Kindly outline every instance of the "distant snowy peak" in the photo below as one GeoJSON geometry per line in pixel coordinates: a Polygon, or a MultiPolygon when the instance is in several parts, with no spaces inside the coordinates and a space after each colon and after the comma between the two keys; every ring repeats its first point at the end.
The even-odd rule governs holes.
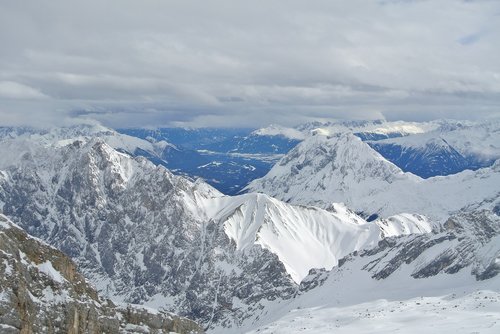
{"type": "Polygon", "coordinates": [[[373,121],[343,121],[320,123],[322,122],[315,122],[302,125],[297,127],[298,130],[304,133],[319,133],[325,135],[331,135],[346,132],[356,133],[360,138],[376,140],[386,138],[406,136],[414,134],[432,131],[440,127],[442,121],[424,122],[417,122],[395,121],[390,122],[382,120],[375,120],[373,121]]]}
{"type": "Polygon", "coordinates": [[[82,142],[86,142],[98,138],[106,143],[113,148],[121,152],[134,156],[143,156],[157,164],[165,165],[183,153],[173,145],[163,140],[156,141],[152,138],[148,140],[119,133],[114,130],[101,125],[92,123],[93,124],[82,124],[60,128],[40,129],[28,128],[24,129],[18,128],[0,128],[0,140],[6,145],[19,145],[20,142],[25,141],[27,146],[31,144],[58,147],[62,147],[77,141],[82,142]]]}
{"type": "Polygon", "coordinates": [[[118,134],[113,130],[96,123],[86,123],[63,127],[44,128],[22,127],[0,127],[0,139],[7,139],[22,138],[26,139],[30,138],[35,139],[44,144],[49,144],[64,140],[81,138],[85,137],[106,136],[118,134]]]}
{"type": "Polygon", "coordinates": [[[500,120],[492,120],[487,122],[461,124],[455,127],[442,127],[434,131],[401,138],[393,138],[380,141],[380,145],[387,144],[391,144],[409,148],[421,149],[434,141],[438,140],[445,141],[446,145],[451,146],[461,154],[465,156],[475,155],[480,158],[494,160],[500,158],[500,120]]]}
{"type": "Polygon", "coordinates": [[[78,137],[92,137],[106,135],[116,135],[117,132],[109,128],[97,123],[91,124],[82,124],[65,127],[60,127],[52,128],[47,131],[48,138],[52,137],[52,138],[56,139],[57,138],[66,139],[78,137]]]}
{"type": "Polygon", "coordinates": [[[425,133],[417,134],[405,137],[368,141],[369,145],[379,152],[386,158],[397,165],[405,171],[411,172],[425,178],[434,176],[454,174],[468,169],[473,170],[490,166],[500,157],[500,122],[491,121],[487,123],[461,124],[454,127],[448,127],[425,133]]]}
{"type": "Polygon", "coordinates": [[[421,133],[425,133],[433,130],[439,127],[438,123],[433,122],[428,122],[424,123],[420,122],[408,122],[398,121],[396,122],[388,122],[377,127],[370,129],[370,132],[381,134],[385,134],[398,133],[404,136],[421,133]]]}
{"type": "MultiPolygon", "coordinates": [[[[295,159],[297,159],[305,163],[311,161],[314,165],[316,156],[319,160],[323,156],[328,157],[330,162],[336,165],[350,164],[352,168],[359,167],[359,164],[364,164],[375,160],[384,162],[392,172],[400,172],[397,167],[388,162],[379,154],[364,143],[356,136],[348,131],[344,133],[336,134],[326,136],[320,133],[316,134],[300,144],[288,154],[282,158],[278,165],[283,166],[295,159]]],[[[328,166],[320,164],[321,167],[326,167],[328,166]]]]}
{"type": "MultiPolygon", "coordinates": [[[[263,192],[283,200],[301,204],[317,204],[324,205],[333,202],[345,202],[350,205],[351,200],[355,198],[351,192],[351,186],[367,180],[380,183],[390,183],[399,178],[418,177],[411,175],[406,175],[396,166],[389,162],[351,133],[343,133],[332,136],[315,135],[307,139],[292,150],[277,163],[265,177],[254,181],[247,187],[248,191],[263,192]]],[[[371,188],[377,189],[376,184],[371,183],[371,188]]]]}
{"type": "Polygon", "coordinates": [[[258,129],[252,132],[251,135],[262,136],[281,136],[290,139],[298,140],[302,140],[306,137],[302,132],[294,128],[289,128],[277,125],[270,125],[270,126],[263,128],[258,129]]]}
{"type": "Polygon", "coordinates": [[[385,123],[385,120],[338,120],[334,121],[329,121],[325,122],[319,121],[315,121],[302,124],[296,127],[299,131],[306,132],[319,128],[326,128],[344,130],[344,131],[349,130],[367,128],[378,126],[385,123]]]}

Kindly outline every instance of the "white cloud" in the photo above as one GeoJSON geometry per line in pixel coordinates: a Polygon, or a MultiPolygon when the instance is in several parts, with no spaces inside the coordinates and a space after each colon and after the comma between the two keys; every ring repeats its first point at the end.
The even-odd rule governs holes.
{"type": "Polygon", "coordinates": [[[16,113],[31,112],[25,108],[35,108],[50,114],[72,115],[85,113],[110,125],[154,125],[170,123],[200,125],[261,125],[269,123],[297,123],[311,118],[350,117],[428,118],[437,117],[485,117],[500,113],[500,44],[496,41],[500,31],[500,1],[380,1],[358,0],[344,1],[316,0],[304,2],[299,0],[250,2],[223,0],[207,2],[158,0],[68,1],[58,0],[42,3],[35,0],[22,1],[8,1],[0,3],[0,81],[24,86],[0,88],[0,122],[14,118],[16,113]],[[39,105],[22,100],[46,97],[39,105]],[[9,111],[3,101],[8,98],[9,111]]]}

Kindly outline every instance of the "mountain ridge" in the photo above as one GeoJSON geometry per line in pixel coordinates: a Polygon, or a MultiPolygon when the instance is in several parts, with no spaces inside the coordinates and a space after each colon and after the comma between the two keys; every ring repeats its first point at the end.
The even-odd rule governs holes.
{"type": "Polygon", "coordinates": [[[432,219],[441,220],[454,211],[466,205],[498,193],[495,184],[500,184],[499,162],[492,166],[475,171],[464,171],[453,175],[423,179],[410,173],[404,173],[400,168],[388,161],[353,134],[346,133],[332,136],[315,135],[300,144],[279,161],[267,175],[260,179],[254,180],[246,189],[247,191],[262,192],[286,202],[297,204],[310,204],[325,207],[331,202],[344,202],[350,207],[367,216],[374,215],[385,217],[404,212],[424,214],[432,219]]]}

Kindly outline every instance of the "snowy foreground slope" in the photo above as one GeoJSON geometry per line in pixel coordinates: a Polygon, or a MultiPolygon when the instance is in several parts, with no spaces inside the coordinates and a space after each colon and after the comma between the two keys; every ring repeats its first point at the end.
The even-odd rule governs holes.
{"type": "MultiPolygon", "coordinates": [[[[333,333],[350,333],[354,334],[369,333],[391,333],[396,332],[418,334],[423,332],[434,333],[474,333],[495,334],[500,331],[500,293],[490,290],[488,286],[479,286],[473,288],[469,286],[450,289],[447,294],[423,297],[416,294],[411,297],[398,296],[391,300],[383,297],[375,300],[349,305],[322,304],[310,307],[306,306],[291,310],[281,318],[245,333],[285,334],[294,333],[328,334],[333,333]],[[478,288],[486,290],[474,290],[478,288]]],[[[390,287],[377,286],[378,289],[390,289],[390,287]]]]}
{"type": "Polygon", "coordinates": [[[430,222],[420,215],[402,215],[370,224],[341,205],[333,205],[326,210],[289,205],[264,195],[250,194],[234,197],[223,196],[204,182],[192,182],[142,158],[133,158],[112,148],[100,138],[80,137],[76,140],[30,141],[25,138],[0,142],[0,154],[10,157],[0,162],[0,203],[3,212],[31,234],[44,240],[71,256],[77,263],[86,277],[103,293],[119,301],[142,303],[176,312],[198,320],[205,326],[237,326],[246,318],[261,313],[264,305],[270,300],[292,298],[297,291],[299,282],[314,267],[330,268],[337,264],[338,259],[356,250],[375,246],[384,236],[428,232],[431,227],[430,222]]]}
{"type": "Polygon", "coordinates": [[[262,192],[284,201],[296,204],[307,204],[325,207],[332,202],[343,202],[349,207],[367,216],[376,215],[385,217],[402,212],[406,212],[423,214],[437,220],[443,219],[453,212],[467,205],[498,194],[500,181],[500,166],[498,162],[491,167],[473,171],[465,171],[454,175],[424,179],[409,173],[405,173],[351,133],[344,133],[338,135],[326,136],[318,134],[307,139],[292,150],[275,165],[267,175],[260,179],[255,180],[247,187],[248,191],[262,192]]]}
{"type": "Polygon", "coordinates": [[[215,332],[224,333],[242,332],[255,333],[385,333],[390,332],[421,333],[422,329],[435,333],[497,333],[500,329],[500,234],[500,218],[498,214],[500,203],[497,199],[466,212],[461,212],[450,218],[439,233],[387,239],[371,250],[358,252],[347,257],[332,272],[315,271],[303,281],[301,287],[309,290],[301,293],[291,301],[278,302],[268,306],[266,315],[245,324],[241,331],[221,330],[215,332]]]}

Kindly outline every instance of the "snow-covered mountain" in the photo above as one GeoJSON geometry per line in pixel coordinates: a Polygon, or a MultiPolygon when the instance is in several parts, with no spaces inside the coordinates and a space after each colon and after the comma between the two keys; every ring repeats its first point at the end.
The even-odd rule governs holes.
{"type": "Polygon", "coordinates": [[[429,132],[443,126],[443,124],[448,124],[451,126],[456,123],[452,121],[444,121],[418,122],[396,121],[374,120],[337,120],[339,121],[321,122],[312,122],[300,125],[294,128],[305,134],[318,133],[326,135],[333,135],[347,132],[354,133],[364,140],[377,140],[389,138],[399,137],[429,132]]]}
{"type": "Polygon", "coordinates": [[[373,246],[386,235],[429,232],[431,223],[416,215],[370,224],[340,205],[330,206],[329,211],[313,208],[291,206],[263,195],[251,194],[234,197],[223,196],[217,190],[200,181],[192,182],[140,157],[133,158],[112,148],[99,137],[93,138],[80,137],[63,143],[59,138],[51,143],[20,138],[0,141],[0,154],[6,158],[0,163],[0,207],[3,212],[31,234],[44,240],[71,256],[77,263],[86,277],[102,292],[116,300],[137,303],[144,303],[188,316],[201,322],[206,326],[236,326],[251,315],[259,314],[269,300],[291,298],[297,291],[299,281],[314,267],[330,268],[337,264],[338,259],[353,251],[373,246]]]}
{"type": "MultiPolygon", "coordinates": [[[[499,165],[477,171],[426,180],[402,171],[352,134],[344,133],[328,137],[315,134],[293,149],[271,172],[276,171],[276,191],[285,186],[289,187],[283,199],[297,203],[303,202],[320,204],[322,208],[285,203],[264,194],[251,193],[233,197],[224,195],[202,181],[193,182],[143,158],[130,156],[131,141],[113,132],[97,131],[98,135],[75,133],[75,129],[60,129],[41,134],[19,132],[15,135],[4,135],[0,145],[0,208],[3,213],[31,234],[60,249],[74,259],[83,273],[100,292],[120,302],[142,303],[196,319],[206,328],[240,332],[264,321],[280,321],[281,311],[299,303],[316,290],[327,293],[322,287],[338,279],[335,267],[330,275],[325,272],[338,264],[350,274],[369,256],[372,261],[383,255],[378,267],[366,275],[382,275],[379,280],[386,282],[379,288],[388,289],[392,278],[410,262],[412,266],[411,280],[417,268],[426,268],[424,276],[433,277],[432,270],[452,272],[456,267],[459,280],[465,268],[476,268],[474,274],[479,279],[496,279],[497,234],[499,165]],[[116,136],[125,140],[125,144],[116,145],[116,136]],[[448,221],[449,212],[461,211],[448,221]],[[357,264],[351,268],[346,256],[357,264]],[[383,217],[376,220],[375,212],[383,217]]],[[[359,279],[354,274],[350,278],[354,283],[359,279]]],[[[367,287],[376,289],[377,285],[367,283],[367,287]]],[[[333,289],[343,289],[335,284],[333,289]]]]}
{"type": "MultiPolygon", "coordinates": [[[[376,248],[351,254],[340,261],[340,265],[331,271],[314,271],[301,283],[301,290],[294,299],[269,305],[267,316],[245,323],[238,332],[261,333],[288,333],[293,332],[316,333],[386,333],[390,331],[402,331],[410,333],[418,333],[425,329],[442,332],[466,332],[495,333],[500,329],[499,314],[500,308],[500,203],[497,196],[451,216],[441,230],[434,233],[391,238],[381,241],[376,248]]],[[[237,333],[230,330],[220,330],[224,333],[237,333]]]]}
{"type": "Polygon", "coordinates": [[[330,269],[337,265],[339,259],[356,250],[372,248],[385,237],[417,233],[429,233],[432,229],[432,224],[423,216],[406,214],[391,217],[385,220],[379,220],[369,223],[341,204],[333,204],[326,210],[314,207],[294,206],[287,204],[265,195],[259,194],[248,194],[235,197],[226,197],[207,200],[206,208],[218,208],[211,214],[214,219],[222,222],[226,233],[236,244],[236,249],[243,251],[254,246],[258,245],[276,255],[284,265],[286,270],[296,283],[300,283],[312,268],[323,268],[330,269]]]}
{"type": "Polygon", "coordinates": [[[133,156],[144,156],[151,160],[157,164],[166,164],[168,160],[177,158],[176,153],[171,153],[179,150],[173,145],[165,141],[149,141],[139,138],[119,133],[111,129],[95,123],[88,123],[65,127],[46,128],[48,129],[6,127],[0,128],[0,140],[2,140],[2,145],[18,145],[19,142],[25,141],[28,146],[33,142],[47,146],[63,146],[76,140],[80,140],[84,141],[97,137],[115,149],[133,156]]]}
{"type": "Polygon", "coordinates": [[[169,333],[173,332],[189,334],[202,333],[202,329],[194,322],[170,313],[156,311],[133,305],[115,305],[112,301],[102,298],[97,293],[78,271],[74,262],[60,251],[28,235],[19,227],[0,214],[0,333],[26,333],[136,333],[140,332],[169,333]]]}
{"type": "MultiPolygon", "coordinates": [[[[98,137],[117,150],[134,156],[143,156],[157,165],[163,165],[176,174],[185,176],[193,179],[201,178],[226,194],[234,194],[238,192],[252,180],[263,176],[282,155],[278,154],[257,154],[221,153],[204,150],[189,149],[166,141],[163,137],[171,137],[181,143],[185,140],[193,140],[186,134],[182,136],[172,129],[176,135],[168,136],[163,132],[158,133],[151,130],[139,129],[132,130],[121,133],[97,124],[89,123],[63,128],[40,129],[30,128],[16,128],[0,127],[0,139],[7,140],[32,140],[49,145],[64,145],[76,139],[86,140],[90,138],[98,137]]],[[[215,131],[195,131],[200,136],[209,136],[215,131]]],[[[270,145],[262,144],[270,152],[274,152],[270,145]]],[[[283,141],[289,144],[289,139],[283,139],[283,141]]],[[[203,143],[210,142],[207,138],[207,141],[199,141],[203,143]]],[[[231,131],[227,130],[230,134],[236,130],[231,131]]]]}
{"type": "Polygon", "coordinates": [[[370,146],[376,150],[387,159],[395,164],[405,171],[411,172],[425,178],[440,175],[454,174],[467,169],[474,170],[492,165],[500,156],[500,121],[488,121],[471,124],[457,124],[453,127],[443,125],[434,131],[402,137],[368,142],[370,146]]]}
{"type": "Polygon", "coordinates": [[[0,200],[3,212],[32,234],[50,243],[69,255],[77,262],[85,276],[93,282],[100,291],[115,299],[135,303],[149,301],[153,304],[198,319],[206,325],[225,321],[227,325],[240,320],[235,314],[248,312],[261,299],[279,295],[285,297],[294,291],[295,285],[275,255],[256,246],[243,254],[235,253],[233,244],[218,224],[208,218],[197,204],[202,199],[221,195],[205,183],[194,183],[173,174],[161,166],[157,167],[142,157],[134,159],[113,149],[98,138],[83,142],[79,141],[57,148],[30,143],[26,148],[8,146],[7,150],[15,148],[20,157],[2,171],[0,200]],[[240,306],[233,310],[231,305],[235,296],[240,306]],[[264,266],[268,268],[257,273],[249,269],[264,266]],[[241,287],[246,285],[248,289],[243,291],[241,287]]]}
{"type": "Polygon", "coordinates": [[[485,121],[478,121],[438,120],[427,122],[383,121],[385,120],[363,121],[350,121],[316,122],[308,123],[292,128],[273,126],[255,131],[253,133],[274,134],[302,140],[312,135],[319,134],[330,136],[345,133],[352,133],[367,143],[388,160],[394,163],[404,171],[409,172],[424,178],[441,175],[448,175],[457,173],[467,169],[474,170],[492,165],[500,156],[500,121],[496,119],[485,121]]]}
{"type": "Polygon", "coordinates": [[[410,173],[405,173],[350,132],[332,136],[315,135],[307,139],[292,150],[275,165],[267,175],[254,181],[247,187],[248,191],[262,192],[286,202],[297,204],[308,204],[326,207],[332,202],[342,202],[367,217],[372,215],[386,217],[402,212],[406,212],[423,214],[438,220],[446,217],[451,213],[467,205],[498,194],[500,181],[500,163],[475,171],[465,171],[454,175],[424,179],[410,173]]]}

